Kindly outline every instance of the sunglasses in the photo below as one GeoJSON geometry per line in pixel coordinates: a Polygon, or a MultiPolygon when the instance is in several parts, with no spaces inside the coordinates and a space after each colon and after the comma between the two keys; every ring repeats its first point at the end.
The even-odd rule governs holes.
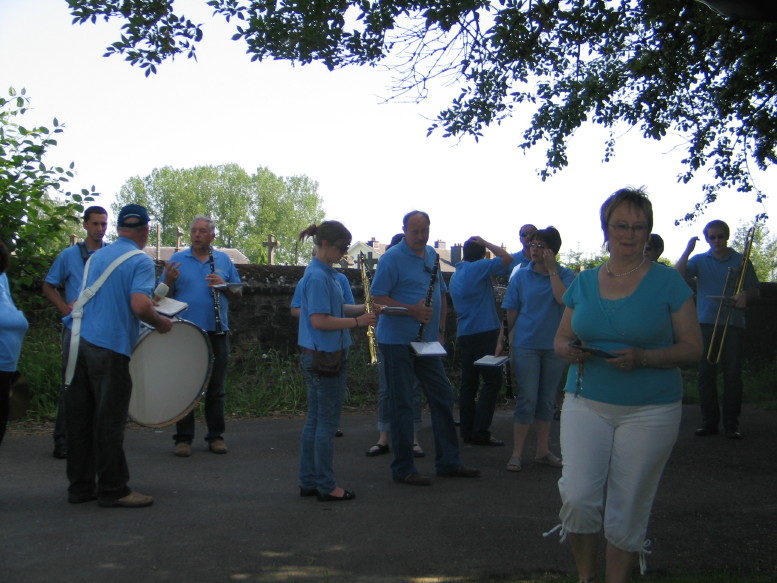
{"type": "Polygon", "coordinates": [[[542,243],[533,242],[529,244],[529,247],[533,248],[542,249],[548,248],[548,246],[542,243]]]}
{"type": "Polygon", "coordinates": [[[720,235],[711,235],[707,237],[707,239],[712,241],[717,240],[723,240],[727,239],[727,236],[722,234],[718,234],[720,235]]]}
{"type": "Polygon", "coordinates": [[[519,235],[520,237],[524,238],[533,234],[536,231],[522,231],[524,232],[520,232],[519,235]]]}

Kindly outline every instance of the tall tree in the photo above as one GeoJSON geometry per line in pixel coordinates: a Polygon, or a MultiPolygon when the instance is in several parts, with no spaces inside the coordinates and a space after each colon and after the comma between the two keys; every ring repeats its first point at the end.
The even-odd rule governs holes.
{"type": "Polygon", "coordinates": [[[28,110],[29,100],[24,89],[18,92],[10,87],[7,96],[0,96],[0,238],[14,253],[15,259],[10,269],[12,282],[28,286],[45,274],[53,258],[67,242],[68,232],[80,231],[80,215],[83,211],[83,203],[92,201],[95,194],[94,187],[76,194],[63,190],[74,176],[73,163],[67,168],[48,165],[43,159],[57,145],[56,136],[65,130],[56,118],[52,123],[53,128],[42,126],[27,128],[18,121],[28,110]]]}
{"type": "Polygon", "coordinates": [[[200,166],[188,169],[160,168],[145,177],[131,177],[122,187],[112,208],[115,214],[124,204],[135,203],[146,206],[160,226],[162,245],[175,246],[177,229],[187,232],[189,224],[196,215],[208,215],[217,222],[216,246],[237,248],[254,263],[266,263],[268,258],[267,249],[263,244],[270,233],[275,236],[279,244],[275,252],[276,263],[298,264],[305,262],[310,253],[309,244],[307,252],[297,244],[297,233],[309,224],[323,217],[322,201],[317,192],[317,183],[305,176],[285,178],[277,176],[266,168],[259,168],[253,176],[236,164],[217,166],[200,166]]]}
{"type": "MultiPolygon", "coordinates": [[[[301,2],[267,0],[206,0],[215,13],[236,24],[233,39],[244,41],[253,60],[284,59],[305,64],[318,60],[331,69],[353,64],[384,64],[398,72],[396,91],[424,96],[433,77],[451,77],[461,85],[461,92],[430,127],[449,136],[480,136],[484,127],[504,120],[518,105],[534,108],[534,116],[518,142],[523,149],[545,146],[547,163],[540,175],[544,178],[568,165],[567,144],[575,130],[588,120],[614,129],[622,123],[638,127],[644,136],[658,140],[674,132],[687,138],[686,153],[678,179],[685,182],[697,175],[705,177],[704,198],[685,216],[689,219],[714,200],[720,188],[730,187],[762,197],[751,178],[750,167],[765,169],[777,161],[777,24],[739,18],[727,19],[696,0],[386,0],[375,2],[352,0],[301,2]]],[[[174,11],[172,2],[161,0],[68,0],[75,23],[94,22],[97,17],[124,20],[121,38],[108,47],[108,53],[120,54],[149,73],[168,57],[183,53],[192,58],[202,37],[201,26],[174,11]]],[[[745,5],[762,10],[751,14],[740,8],[739,15],[777,21],[774,3],[758,0],[737,3],[706,0],[707,4],[745,5]]],[[[616,140],[614,134],[602,147],[605,161],[614,155],[616,140]]]]}
{"type": "Polygon", "coordinates": [[[730,245],[737,250],[743,253],[750,228],[754,228],[750,256],[750,260],[760,281],[765,282],[773,282],[777,277],[777,238],[771,236],[768,228],[760,222],[753,225],[742,224],[737,228],[730,245]]]}

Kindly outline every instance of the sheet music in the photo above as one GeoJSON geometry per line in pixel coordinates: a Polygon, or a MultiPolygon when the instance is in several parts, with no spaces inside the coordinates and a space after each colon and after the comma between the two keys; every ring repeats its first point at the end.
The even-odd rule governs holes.
{"type": "Polygon", "coordinates": [[[188,308],[188,304],[168,297],[165,297],[160,299],[157,306],[154,306],[157,312],[168,317],[173,317],[188,308]]]}
{"type": "Polygon", "coordinates": [[[442,356],[447,355],[447,352],[440,342],[435,341],[433,342],[411,342],[411,346],[418,356],[442,356]]]}
{"type": "Polygon", "coordinates": [[[502,366],[509,360],[509,356],[499,356],[487,355],[479,359],[474,362],[475,365],[484,366],[502,366]]]}

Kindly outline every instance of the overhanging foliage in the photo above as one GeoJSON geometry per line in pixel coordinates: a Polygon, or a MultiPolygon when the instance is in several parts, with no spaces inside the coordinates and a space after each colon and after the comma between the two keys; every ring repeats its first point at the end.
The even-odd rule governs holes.
{"type": "MultiPolygon", "coordinates": [[[[316,2],[261,0],[206,0],[215,13],[236,24],[233,39],[243,41],[253,61],[272,58],[306,64],[317,60],[331,69],[348,65],[387,65],[398,74],[395,90],[424,97],[430,78],[452,76],[462,91],[429,128],[451,136],[481,136],[483,128],[508,118],[518,106],[534,108],[531,124],[517,141],[521,148],[546,147],[547,166],[540,172],[543,179],[568,165],[567,139],[588,120],[612,129],[623,123],[637,127],[645,137],[658,140],[676,133],[687,140],[680,180],[686,183],[699,174],[704,182],[704,196],[684,218],[691,218],[714,200],[721,187],[754,193],[759,200],[765,194],[756,188],[750,171],[764,170],[776,162],[777,129],[777,23],[726,19],[695,0],[382,0],[324,0],[316,2]]],[[[126,20],[121,38],[108,47],[108,54],[117,53],[151,73],[165,59],[182,53],[192,58],[202,37],[201,27],[175,12],[172,0],[68,0],[76,23],[115,18],[126,20]]],[[[611,158],[617,141],[612,136],[603,149],[604,160],[611,158]]]]}

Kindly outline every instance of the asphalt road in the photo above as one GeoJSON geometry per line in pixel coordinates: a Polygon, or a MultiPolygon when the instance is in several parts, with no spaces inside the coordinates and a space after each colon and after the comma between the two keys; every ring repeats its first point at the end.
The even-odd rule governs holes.
{"type": "MultiPolygon", "coordinates": [[[[529,464],[520,474],[504,471],[511,448],[462,446],[463,462],[483,470],[480,479],[435,478],[432,487],[416,487],[393,483],[389,471],[390,455],[368,458],[363,453],[377,438],[373,415],[343,415],[344,437],[336,439],[336,470],[340,484],[357,492],[355,501],[328,503],[299,497],[296,479],[301,418],[229,421],[225,437],[231,451],[225,456],[206,452],[201,425],[191,458],[172,456],[172,428],[157,430],[130,425],[125,436],[132,488],[155,497],[154,506],[142,509],[102,508],[93,503],[74,505],[66,502],[65,461],[53,459],[51,435],[24,435],[14,426],[0,449],[0,579],[3,583],[104,581],[109,582],[326,582],[415,583],[514,580],[520,575],[571,572],[573,565],[568,545],[541,535],[556,525],[559,501],[556,483],[561,470],[529,464]]],[[[746,409],[741,421],[745,439],[737,443],[720,436],[701,438],[692,436],[699,417],[695,407],[686,407],[680,438],[661,485],[649,533],[652,553],[648,558],[649,573],[717,572],[724,569],[777,574],[777,503],[774,496],[777,475],[777,413],[746,409]]],[[[422,472],[433,475],[433,443],[427,415],[420,436],[428,455],[417,464],[422,472]]],[[[511,441],[512,418],[510,410],[501,410],[494,420],[494,435],[511,441]]],[[[558,423],[553,432],[553,447],[557,451],[558,423]]]]}

